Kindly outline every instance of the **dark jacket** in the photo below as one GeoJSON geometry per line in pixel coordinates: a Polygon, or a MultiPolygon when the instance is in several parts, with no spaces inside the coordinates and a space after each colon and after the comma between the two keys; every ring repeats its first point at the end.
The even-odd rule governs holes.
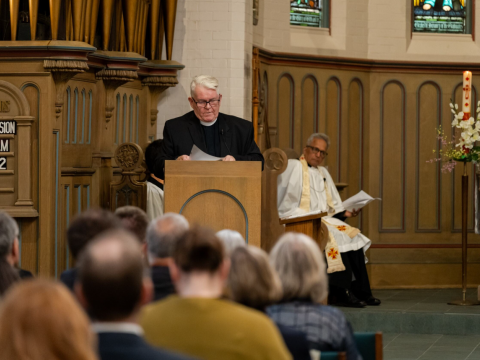
{"type": "MultiPolygon", "coordinates": [[[[183,155],[190,155],[194,143],[202,151],[207,152],[204,132],[201,124],[199,120],[192,111],[183,116],[167,121],[164,128],[162,148],[159,153],[155,158],[154,171],[155,176],[164,180],[164,166],[165,160],[174,160],[183,155]]],[[[253,126],[251,122],[234,116],[219,113],[218,118],[220,134],[220,156],[224,157],[231,154],[237,161],[262,161],[262,170],[263,166],[264,158],[254,140],[253,133],[253,126]]]]}
{"type": "Polygon", "coordinates": [[[142,338],[137,335],[128,333],[102,332],[98,334],[98,343],[100,359],[103,360],[183,360],[192,359],[186,357],[155,348],[145,342],[142,338]]]}
{"type": "Polygon", "coordinates": [[[309,348],[309,344],[307,340],[306,334],[283,325],[276,324],[290,353],[292,354],[293,360],[311,360],[309,348]]]}
{"type": "Polygon", "coordinates": [[[60,274],[60,281],[73,292],[74,290],[74,285],[76,280],[78,276],[78,269],[76,268],[72,268],[66,270],[60,274]]]}
{"type": "Polygon", "coordinates": [[[171,278],[168,266],[152,266],[151,271],[151,275],[152,281],[154,285],[154,301],[160,300],[172,294],[175,294],[176,292],[174,285],[171,278]]]}

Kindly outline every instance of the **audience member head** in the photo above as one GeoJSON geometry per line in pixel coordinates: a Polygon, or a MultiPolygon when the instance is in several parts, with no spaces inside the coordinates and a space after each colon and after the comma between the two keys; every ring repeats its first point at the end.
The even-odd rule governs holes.
{"type": "Polygon", "coordinates": [[[123,230],[114,230],[103,234],[93,240],[82,253],[78,261],[79,279],[75,289],[77,296],[93,318],[99,321],[119,321],[134,317],[142,305],[150,301],[152,297],[152,283],[143,265],[142,255],[138,242],[130,233],[123,230]]]}
{"type": "Polygon", "coordinates": [[[326,134],[320,133],[314,133],[308,138],[307,143],[303,151],[303,154],[307,162],[311,166],[320,166],[328,154],[327,151],[330,145],[330,138],[326,134]]]}
{"type": "Polygon", "coordinates": [[[18,238],[19,230],[16,221],[8,214],[6,212],[0,211],[0,296],[2,296],[9,287],[14,283],[20,279],[18,273],[13,267],[18,264],[19,258],[19,247],[18,238]]]}
{"type": "Polygon", "coordinates": [[[146,147],[145,152],[145,162],[147,169],[150,174],[153,174],[153,170],[154,168],[156,156],[157,156],[161,149],[163,141],[163,139],[156,139],[158,140],[153,141],[146,147]]]}
{"type": "Polygon", "coordinates": [[[222,95],[218,93],[218,81],[215,77],[207,75],[200,75],[193,78],[190,87],[191,95],[188,99],[195,114],[198,119],[204,122],[211,122],[218,118],[222,96],[222,95]]]}
{"type": "Polygon", "coordinates": [[[263,311],[266,307],[275,303],[281,299],[282,295],[282,290],[280,281],[278,276],[270,264],[268,256],[263,250],[252,246],[245,246],[234,249],[230,257],[231,265],[228,281],[230,296],[234,301],[253,308],[263,311]]]}
{"type": "Polygon", "coordinates": [[[225,248],[226,255],[230,256],[235,249],[235,248],[240,247],[246,246],[245,240],[242,235],[238,232],[233,230],[224,229],[216,233],[216,236],[222,241],[225,248]]]}
{"type": "Polygon", "coordinates": [[[320,303],[328,296],[328,281],[325,262],[318,246],[312,239],[303,234],[289,232],[280,237],[270,254],[271,263],[278,274],[283,287],[283,301],[302,298],[307,298],[316,303],[320,303]]]}
{"type": "Polygon", "coordinates": [[[183,234],[174,245],[173,252],[173,261],[169,262],[170,273],[179,295],[185,297],[221,297],[227,277],[230,265],[229,260],[224,258],[225,254],[223,243],[216,236],[212,230],[204,227],[195,226],[183,234]]]}
{"type": "Polygon", "coordinates": [[[95,338],[90,329],[89,320],[72,295],[65,287],[56,282],[38,279],[22,282],[7,293],[0,307],[0,346],[2,359],[57,360],[92,360],[97,359],[95,352],[95,338]]]}
{"type": "Polygon", "coordinates": [[[137,236],[138,239],[143,245],[146,241],[146,234],[147,228],[149,224],[149,220],[147,214],[141,209],[135,206],[124,206],[116,209],[115,214],[120,220],[124,228],[128,230],[132,233],[137,236]]]}
{"type": "Polygon", "coordinates": [[[103,232],[117,228],[121,228],[122,225],[119,219],[112,213],[103,209],[90,209],[76,216],[70,224],[67,231],[67,239],[70,251],[75,260],[88,243],[95,237],[103,232]]]}
{"type": "Polygon", "coordinates": [[[152,264],[157,259],[161,259],[170,258],[172,255],[174,245],[178,240],[189,228],[189,224],[185,217],[179,214],[173,213],[167,213],[153,220],[152,220],[147,230],[147,244],[149,257],[152,264]]]}

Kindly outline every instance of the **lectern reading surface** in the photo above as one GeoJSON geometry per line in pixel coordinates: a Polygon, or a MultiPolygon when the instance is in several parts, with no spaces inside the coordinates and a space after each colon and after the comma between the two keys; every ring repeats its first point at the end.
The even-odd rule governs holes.
{"type": "Polygon", "coordinates": [[[175,161],[165,161],[165,212],[171,212],[180,213],[186,217],[191,224],[196,223],[210,227],[216,231],[224,229],[231,229],[240,232],[245,238],[249,244],[260,247],[261,227],[261,162],[233,162],[175,161]]]}
{"type": "Polygon", "coordinates": [[[280,224],[285,226],[285,232],[295,232],[302,233],[307,235],[316,241],[320,248],[322,252],[323,252],[328,241],[328,230],[323,228],[323,235],[322,232],[322,225],[321,218],[327,215],[327,213],[318,213],[320,214],[308,215],[300,217],[291,218],[279,219],[280,224]]]}

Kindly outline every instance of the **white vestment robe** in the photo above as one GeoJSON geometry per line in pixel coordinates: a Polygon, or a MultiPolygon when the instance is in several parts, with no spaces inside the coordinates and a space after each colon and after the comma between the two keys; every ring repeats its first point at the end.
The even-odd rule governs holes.
{"type": "MultiPolygon", "coordinates": [[[[302,164],[299,160],[294,159],[290,159],[286,170],[278,178],[278,188],[277,207],[280,218],[299,215],[306,212],[299,208],[302,194],[303,173],[302,164]]],[[[328,212],[326,189],[326,185],[330,192],[335,210],[335,214],[345,211],[340,196],[332,178],[326,168],[320,166],[321,172],[318,168],[312,167],[308,167],[310,182],[310,211],[328,212]]],[[[371,240],[359,233],[351,239],[346,233],[339,230],[336,226],[348,225],[344,222],[331,216],[327,216],[322,218],[337,242],[340,253],[354,251],[362,248],[364,252],[371,246],[371,240]]]]}
{"type": "Polygon", "coordinates": [[[147,202],[146,213],[150,220],[152,220],[164,214],[164,191],[160,188],[151,182],[147,181],[147,202]]]}

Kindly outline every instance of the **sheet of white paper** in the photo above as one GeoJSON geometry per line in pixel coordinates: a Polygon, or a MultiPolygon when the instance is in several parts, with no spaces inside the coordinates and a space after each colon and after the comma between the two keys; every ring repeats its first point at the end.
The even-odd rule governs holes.
{"type": "Polygon", "coordinates": [[[221,158],[212,156],[206,153],[201,150],[195,145],[193,145],[191,152],[190,157],[192,161],[217,161],[221,160],[221,158]]]}
{"type": "Polygon", "coordinates": [[[379,198],[374,198],[369,195],[362,190],[362,191],[351,197],[343,202],[343,205],[346,210],[351,211],[354,209],[358,210],[363,208],[365,206],[371,202],[375,200],[382,200],[379,198]]]}
{"type": "Polygon", "coordinates": [[[291,215],[281,218],[281,220],[287,219],[291,219],[301,217],[313,215],[319,214],[323,212],[327,212],[324,210],[318,210],[314,211],[301,213],[296,213],[292,215],[291,215]]]}

